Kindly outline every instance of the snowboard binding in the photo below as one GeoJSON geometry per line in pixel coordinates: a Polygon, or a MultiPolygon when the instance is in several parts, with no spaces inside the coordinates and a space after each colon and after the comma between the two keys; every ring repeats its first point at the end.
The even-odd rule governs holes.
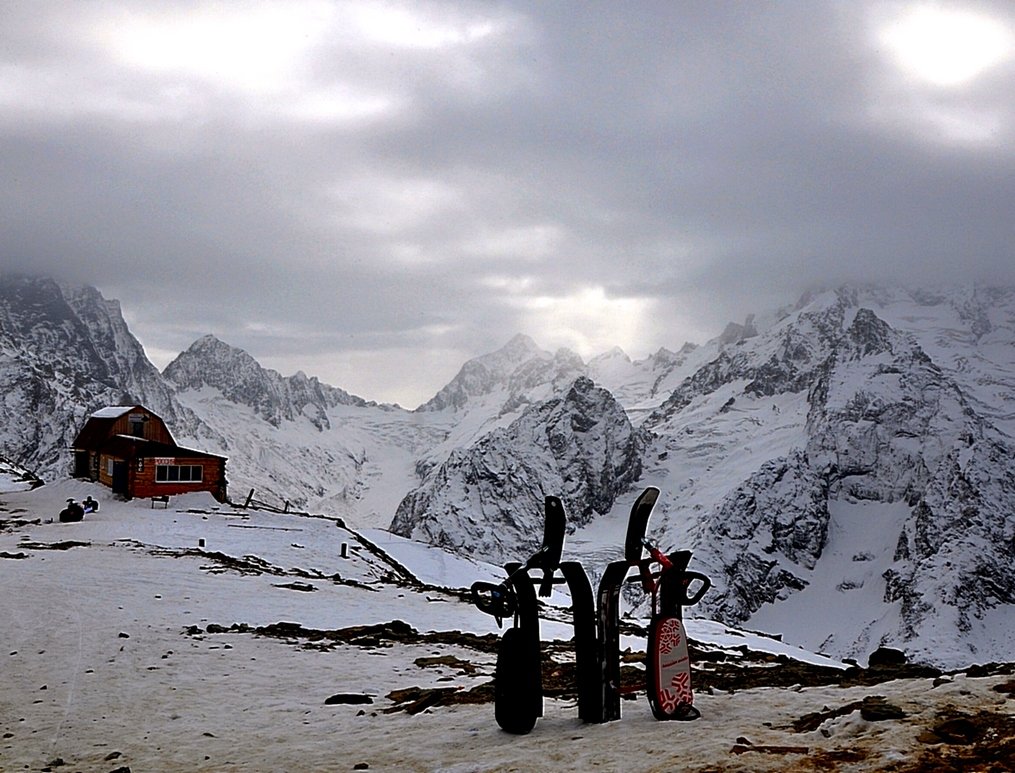
{"type": "Polygon", "coordinates": [[[483,582],[475,582],[471,588],[474,604],[482,611],[493,616],[497,620],[498,626],[502,625],[503,618],[514,617],[517,611],[517,601],[514,593],[510,586],[504,582],[498,584],[483,582]]]}

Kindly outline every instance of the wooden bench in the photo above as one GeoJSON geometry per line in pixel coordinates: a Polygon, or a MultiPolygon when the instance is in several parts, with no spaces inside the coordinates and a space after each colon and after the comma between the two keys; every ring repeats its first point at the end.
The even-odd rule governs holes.
{"type": "Polygon", "coordinates": [[[170,499],[169,495],[161,495],[157,496],[151,496],[151,508],[154,509],[157,502],[162,505],[163,509],[167,509],[170,499]]]}

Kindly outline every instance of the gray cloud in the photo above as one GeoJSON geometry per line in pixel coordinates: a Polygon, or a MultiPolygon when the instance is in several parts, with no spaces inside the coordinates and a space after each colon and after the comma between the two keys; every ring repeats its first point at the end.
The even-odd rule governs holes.
{"type": "MultiPolygon", "coordinates": [[[[1014,281],[1013,50],[961,85],[942,87],[901,71],[878,30],[911,10],[905,2],[766,4],[700,2],[619,4],[479,3],[390,4],[342,2],[218,4],[12,3],[0,10],[6,41],[0,53],[0,214],[4,266],[91,283],[119,300],[141,341],[162,360],[210,331],[269,365],[303,370],[369,397],[415,404],[437,391],[464,358],[487,351],[521,330],[548,346],[571,345],[588,353],[618,342],[636,356],[716,333],[728,318],[789,301],[812,284],[845,281],[1014,281]],[[423,352],[406,366],[406,351],[423,352]]],[[[1015,37],[1010,4],[955,1],[939,8],[978,13],[1015,37]]]]}

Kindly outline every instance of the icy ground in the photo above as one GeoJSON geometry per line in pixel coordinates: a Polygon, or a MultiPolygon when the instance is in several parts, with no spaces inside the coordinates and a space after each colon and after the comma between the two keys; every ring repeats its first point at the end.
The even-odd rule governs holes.
{"type": "MultiPolygon", "coordinates": [[[[949,675],[844,686],[750,687],[747,682],[702,690],[696,700],[703,718],[691,723],[657,723],[642,695],[624,703],[621,722],[582,726],[572,698],[546,698],[544,717],[529,736],[514,737],[498,730],[489,698],[497,623],[463,601],[457,590],[501,574],[497,567],[466,560],[374,530],[359,536],[335,518],[233,510],[203,496],[176,497],[165,510],[145,500],[118,503],[99,486],[70,480],[30,491],[0,481],[0,771],[463,771],[622,770],[627,771],[926,770],[1009,770],[1015,746],[1015,681],[1006,667],[949,675]],[[68,497],[99,497],[103,507],[80,523],[62,524],[54,520],[68,497]],[[447,705],[440,698],[453,690],[478,702],[447,705]],[[885,719],[876,696],[905,716],[885,719]]],[[[711,657],[735,659],[763,651],[783,656],[762,664],[769,673],[798,661],[837,675],[843,666],[761,636],[737,633],[709,621],[690,621],[690,634],[711,657]]],[[[565,612],[551,611],[542,627],[544,641],[571,638],[565,612]]],[[[623,643],[637,653],[645,642],[634,634],[623,643]]]]}

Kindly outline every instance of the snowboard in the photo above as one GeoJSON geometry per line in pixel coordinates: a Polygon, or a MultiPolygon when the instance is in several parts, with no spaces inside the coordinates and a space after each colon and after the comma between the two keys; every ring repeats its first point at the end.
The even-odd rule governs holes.
{"type": "Polygon", "coordinates": [[[690,551],[680,550],[663,557],[656,551],[653,557],[665,565],[653,590],[653,616],[650,624],[646,655],[647,665],[647,692],[653,715],[660,720],[694,720],[701,714],[693,705],[690,662],[685,628],[682,619],[683,609],[698,602],[711,585],[707,576],[686,570],[692,555],[690,551]]]}
{"type": "MultiPolygon", "coordinates": [[[[561,570],[572,591],[575,608],[576,651],[580,669],[588,670],[594,644],[588,641],[592,628],[591,589],[581,567],[569,561],[562,567],[561,560],[566,528],[566,513],[559,497],[546,496],[544,502],[544,530],[541,547],[524,563],[509,563],[504,567],[509,576],[499,585],[481,582],[473,584],[473,597],[478,608],[498,618],[513,617],[513,626],[506,630],[500,641],[495,673],[495,719],[505,733],[528,734],[543,713],[543,698],[540,641],[536,584],[542,597],[549,596],[556,581],[556,571],[561,570]],[[542,578],[538,580],[529,575],[532,570],[542,570],[542,578]]],[[[583,711],[590,712],[591,698],[579,696],[583,711]]]]}
{"type": "Polygon", "coordinates": [[[693,693],[691,687],[690,663],[685,632],[682,621],[677,615],[659,615],[652,620],[648,638],[649,699],[653,715],[659,720],[680,719],[693,719],[699,715],[693,705],[693,693]]]}
{"type": "Polygon", "coordinates": [[[541,669],[538,637],[534,649],[532,639],[523,628],[513,627],[506,630],[501,640],[497,657],[494,683],[495,697],[495,718],[499,726],[506,732],[518,735],[530,733],[542,711],[542,700],[541,669]]]}

